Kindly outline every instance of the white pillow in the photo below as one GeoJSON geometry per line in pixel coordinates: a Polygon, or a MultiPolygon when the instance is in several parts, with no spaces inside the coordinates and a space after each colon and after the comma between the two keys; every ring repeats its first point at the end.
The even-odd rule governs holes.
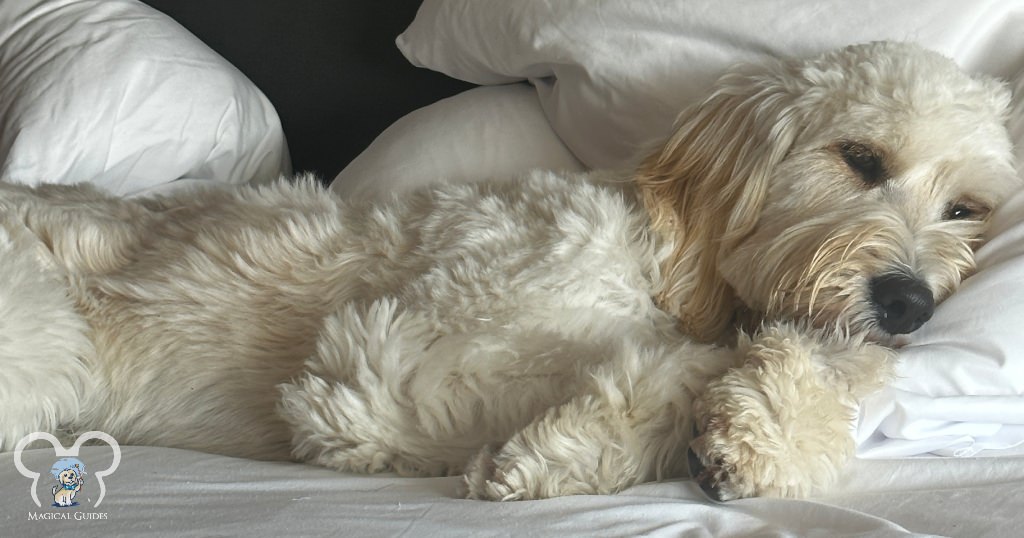
{"type": "MultiPolygon", "coordinates": [[[[642,2],[455,0],[425,0],[413,23],[398,39],[399,48],[415,64],[481,85],[527,80],[533,83],[552,128],[582,162],[591,168],[628,167],[649,142],[666,137],[679,110],[699,100],[729,65],[766,56],[808,56],[851,43],[883,39],[912,40],[952,57],[966,70],[1010,78],[1018,73],[1016,105],[1009,127],[1020,147],[1024,137],[1024,0],[908,0],[901,2],[873,2],[778,0],[753,3],[740,0],[653,0],[642,2]]],[[[984,449],[1009,447],[1024,441],[1024,299],[1024,193],[996,214],[995,238],[979,252],[980,273],[966,281],[962,291],[939,307],[932,321],[911,337],[911,343],[902,350],[901,377],[886,391],[864,403],[857,432],[862,457],[889,457],[929,453],[970,455],[984,449]]]]}
{"type": "Polygon", "coordinates": [[[290,170],[280,119],[265,96],[242,74],[170,18],[135,0],[4,0],[0,5],[0,179],[31,184],[92,182],[115,194],[131,194],[181,178],[211,179],[228,182],[269,181],[290,170]]]}
{"type": "Polygon", "coordinates": [[[944,455],[971,456],[985,450],[1012,448],[1024,443],[1024,275],[1024,192],[1020,192],[997,211],[993,218],[992,239],[977,251],[978,272],[966,280],[960,290],[941,304],[932,319],[910,337],[910,344],[900,350],[899,378],[880,393],[866,399],[861,406],[857,435],[860,445],[857,453],[863,457],[893,457],[929,453],[944,455]]]}
{"type": "Polygon", "coordinates": [[[533,89],[525,83],[499,86],[475,88],[417,110],[400,119],[386,130],[339,174],[331,184],[331,189],[345,197],[356,199],[379,199],[393,193],[442,181],[463,183],[495,178],[515,177],[533,168],[582,172],[583,167],[559,140],[544,116],[533,89]]]}
{"type": "Polygon", "coordinates": [[[953,57],[969,70],[1010,77],[1024,64],[1024,3],[1020,0],[905,0],[900,2],[831,0],[778,0],[754,2],[743,0],[660,0],[601,2],[589,0],[425,0],[412,24],[396,41],[411,63],[481,85],[530,80],[536,87],[545,111],[557,134],[585,165],[596,169],[629,166],[650,141],[664,139],[681,109],[701,98],[726,67],[741,61],[755,61],[767,55],[808,56],[851,43],[883,39],[912,40],[953,57]]]}

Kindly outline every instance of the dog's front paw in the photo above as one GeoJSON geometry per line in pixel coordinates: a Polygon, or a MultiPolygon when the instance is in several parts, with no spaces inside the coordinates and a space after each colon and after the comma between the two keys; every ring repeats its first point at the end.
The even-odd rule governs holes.
{"type": "Polygon", "coordinates": [[[588,395],[573,399],[547,411],[514,435],[499,450],[483,449],[467,464],[464,482],[469,498],[507,501],[544,499],[572,495],[610,494],[636,484],[655,474],[653,457],[645,459],[646,453],[636,447],[637,434],[627,415],[602,398],[588,395]]]}
{"type": "Polygon", "coordinates": [[[705,393],[694,401],[695,437],[691,444],[691,474],[712,497],[722,501],[755,496],[803,497],[832,483],[853,450],[853,441],[850,431],[852,416],[851,399],[836,390],[816,373],[810,356],[792,342],[775,342],[771,347],[753,346],[744,365],[733,369],[707,386],[705,393]]]}
{"type": "Polygon", "coordinates": [[[494,450],[489,446],[485,446],[469,461],[463,479],[466,499],[501,501],[523,500],[531,498],[525,485],[522,474],[514,465],[496,463],[494,450]]]}
{"type": "Polygon", "coordinates": [[[697,481],[703,491],[711,498],[718,501],[724,501],[770,494],[764,486],[759,487],[752,471],[758,467],[757,455],[750,450],[748,446],[733,451],[728,448],[729,432],[716,428],[710,428],[700,435],[696,434],[689,448],[689,464],[691,476],[697,481]]]}

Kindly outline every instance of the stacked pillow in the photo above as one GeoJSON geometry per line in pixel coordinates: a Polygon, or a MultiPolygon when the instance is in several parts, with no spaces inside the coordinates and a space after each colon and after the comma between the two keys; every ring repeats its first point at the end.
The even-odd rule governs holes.
{"type": "Polygon", "coordinates": [[[269,181],[290,170],[289,161],[280,119],[265,96],[241,73],[167,16],[135,0],[4,0],[0,5],[0,179],[31,184],[91,182],[110,192],[123,195],[135,194],[182,179],[214,180],[233,183],[269,181]]]}

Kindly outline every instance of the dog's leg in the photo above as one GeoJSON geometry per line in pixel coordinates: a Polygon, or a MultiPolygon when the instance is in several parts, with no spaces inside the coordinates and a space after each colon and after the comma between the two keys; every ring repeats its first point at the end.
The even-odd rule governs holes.
{"type": "Polygon", "coordinates": [[[477,454],[468,467],[464,481],[469,498],[497,500],[526,500],[578,494],[599,494],[612,493],[642,482],[686,475],[686,447],[692,435],[692,401],[695,394],[708,380],[720,376],[724,370],[735,364],[736,355],[734,350],[682,342],[676,345],[647,347],[628,342],[617,350],[613,359],[584,374],[587,381],[575,397],[551,409],[517,433],[497,450],[487,447],[477,454]]]}
{"type": "MultiPolygon", "coordinates": [[[[302,375],[281,386],[282,398],[279,411],[293,430],[293,453],[297,458],[341,470],[368,472],[391,470],[408,475],[460,474],[473,455],[486,445],[505,445],[495,460],[517,465],[537,481],[520,498],[615,490],[648,478],[681,474],[691,433],[690,404],[699,387],[733,364],[734,350],[694,344],[680,337],[673,343],[638,344],[618,337],[602,341],[591,332],[589,338],[500,323],[450,335],[423,314],[399,309],[394,301],[386,300],[361,308],[350,305],[327,320],[316,351],[302,375]],[[562,469],[564,474],[546,478],[541,469],[562,469]]],[[[501,481],[472,471],[470,482],[501,481]]],[[[622,335],[642,332],[641,328],[620,328],[622,335]]]]}
{"type": "Polygon", "coordinates": [[[11,450],[23,436],[38,431],[52,433],[78,416],[82,400],[93,386],[84,362],[94,354],[93,344],[88,337],[89,328],[83,317],[78,313],[68,292],[64,273],[51,253],[24,224],[7,214],[0,213],[0,372],[0,450],[11,450]]]}
{"type": "Polygon", "coordinates": [[[283,395],[278,409],[293,431],[293,454],[299,459],[342,470],[365,472],[392,470],[405,475],[437,475],[460,474],[472,454],[488,443],[500,443],[552,405],[564,402],[577,384],[580,363],[599,357],[600,347],[536,329],[523,331],[496,324],[473,331],[451,334],[441,329],[425,314],[401,310],[393,300],[381,300],[365,308],[350,304],[326,320],[315,354],[307,361],[304,374],[280,386],[283,395]]]}
{"type": "MultiPolygon", "coordinates": [[[[400,316],[394,301],[379,301],[364,310],[351,303],[326,320],[318,340],[316,353],[306,362],[306,369],[300,376],[279,386],[282,395],[277,411],[290,425],[293,435],[293,453],[298,459],[345,471],[376,472],[391,470],[395,465],[396,454],[401,448],[402,431],[409,428],[412,405],[404,395],[403,358],[413,357],[429,344],[429,337],[417,321],[400,316]]],[[[442,469],[424,468],[424,474],[442,474],[442,469]]],[[[408,445],[415,445],[414,439],[408,439],[408,445]]]]}
{"type": "Polygon", "coordinates": [[[31,187],[0,182],[0,211],[6,218],[18,220],[40,240],[71,274],[81,274],[109,270],[120,266],[150,222],[158,212],[134,200],[120,198],[109,195],[90,185],[46,185],[31,187]]]}
{"type": "Polygon", "coordinates": [[[0,182],[0,356],[0,450],[11,450],[23,435],[38,431],[55,433],[78,417],[85,397],[95,383],[84,364],[95,355],[89,326],[77,307],[70,281],[86,272],[114,267],[124,244],[134,241],[133,227],[146,225],[137,220],[146,210],[136,204],[108,196],[89,186],[56,186],[28,187],[0,182]]]}
{"type": "Polygon", "coordinates": [[[882,387],[891,376],[896,354],[891,349],[852,338],[831,336],[816,330],[801,330],[787,323],[765,327],[752,338],[741,341],[737,349],[745,356],[744,363],[711,383],[694,404],[699,435],[691,445],[703,468],[696,477],[707,492],[720,500],[757,496],[803,497],[830,485],[853,452],[852,423],[859,399],[882,387]]]}
{"type": "MultiPolygon", "coordinates": [[[[516,434],[499,448],[486,446],[470,461],[463,479],[467,498],[501,501],[541,499],[568,495],[612,493],[648,479],[654,462],[644,461],[643,433],[625,420],[628,414],[624,409],[597,395],[575,397],[564,404],[550,409],[538,419],[516,434]]],[[[663,442],[685,446],[686,434],[680,431],[665,430],[663,442]]],[[[669,476],[677,466],[676,462],[667,462],[669,476]]],[[[680,411],[667,406],[663,410],[669,415],[680,411]]]]}
{"type": "Polygon", "coordinates": [[[283,395],[278,409],[293,431],[293,454],[299,459],[341,470],[364,472],[394,471],[411,476],[459,474],[470,455],[486,443],[503,440],[545,408],[565,398],[560,391],[566,382],[558,370],[572,367],[572,363],[558,365],[555,361],[530,361],[550,350],[551,341],[518,337],[499,329],[466,334],[447,334],[426,315],[401,309],[394,300],[380,300],[366,307],[349,304],[327,320],[318,340],[316,353],[307,361],[303,374],[280,386],[283,395]]]}

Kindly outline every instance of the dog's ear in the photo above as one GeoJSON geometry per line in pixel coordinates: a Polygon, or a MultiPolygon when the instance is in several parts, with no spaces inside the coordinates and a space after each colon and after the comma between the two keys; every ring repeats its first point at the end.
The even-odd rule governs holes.
{"type": "Polygon", "coordinates": [[[736,309],[734,293],[718,272],[718,261],[755,228],[772,171],[785,158],[802,122],[794,105],[797,89],[785,87],[784,80],[792,79],[778,72],[788,67],[780,63],[773,71],[749,74],[736,70],[720,79],[713,94],[702,103],[681,115],[675,132],[665,144],[641,163],[634,177],[655,229],[673,241],[675,251],[662,269],[663,286],[657,292],[656,299],[661,307],[678,316],[683,328],[691,337],[704,341],[716,341],[728,325],[736,309]]]}

